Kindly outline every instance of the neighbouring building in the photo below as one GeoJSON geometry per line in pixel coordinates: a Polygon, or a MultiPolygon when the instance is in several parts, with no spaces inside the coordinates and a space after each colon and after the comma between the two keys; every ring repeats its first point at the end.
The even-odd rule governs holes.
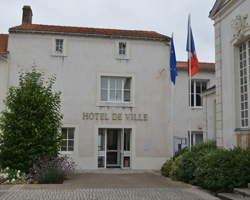
{"type": "MultiPolygon", "coordinates": [[[[205,125],[205,119],[203,115],[204,111],[206,111],[206,101],[204,101],[202,96],[205,91],[209,88],[215,84],[215,63],[209,63],[199,62],[200,72],[193,76],[191,82],[191,91],[189,88],[189,78],[187,70],[188,66],[187,62],[177,62],[177,69],[178,73],[177,82],[174,88],[173,95],[173,100],[174,112],[172,121],[171,126],[173,126],[174,138],[174,152],[178,151],[184,147],[195,144],[198,142],[210,140],[214,139],[213,135],[214,135],[213,131],[208,131],[205,125]],[[191,96],[191,106],[190,103],[190,94],[191,96]]],[[[213,127],[209,127],[210,130],[213,130],[213,127]]]]}
{"type": "Polygon", "coordinates": [[[18,85],[18,72],[23,71],[29,71],[34,65],[47,76],[56,75],[55,89],[62,92],[61,98],[62,102],[63,124],[62,133],[64,142],[60,153],[69,154],[77,163],[79,169],[118,168],[145,169],[159,169],[164,161],[172,156],[174,152],[188,144],[190,130],[192,135],[190,143],[194,144],[209,138],[204,128],[202,120],[203,116],[202,108],[204,104],[202,100],[202,92],[214,84],[214,63],[201,63],[201,72],[193,77],[191,91],[189,91],[187,69],[186,62],[178,62],[178,70],[177,85],[172,90],[169,75],[169,60],[170,38],[166,36],[153,31],[144,31],[91,28],[32,24],[32,9],[28,6],[24,6],[22,24],[9,29],[9,34],[0,39],[0,43],[6,41],[5,46],[0,46],[0,70],[4,70],[2,76],[0,87],[4,87],[0,94],[1,101],[5,97],[8,86],[18,85]],[[189,95],[192,95],[191,112],[189,108],[189,95]],[[191,128],[187,122],[192,117],[191,128]]]}
{"type": "Polygon", "coordinates": [[[216,73],[216,137],[218,146],[221,146],[227,148],[231,148],[237,145],[243,147],[250,147],[250,97],[250,24],[250,0],[217,0],[210,13],[209,17],[214,20],[215,38],[216,73]]]}

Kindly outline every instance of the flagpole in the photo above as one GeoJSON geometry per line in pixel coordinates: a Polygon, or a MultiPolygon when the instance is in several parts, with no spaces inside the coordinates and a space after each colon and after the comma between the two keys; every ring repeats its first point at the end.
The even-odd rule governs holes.
{"type": "MultiPolygon", "coordinates": [[[[191,71],[192,73],[191,66],[191,60],[190,55],[191,57],[190,53],[191,54],[189,50],[187,54],[188,58],[188,65],[189,81],[189,106],[190,116],[189,120],[190,118],[189,125],[189,146],[191,151],[191,147],[192,141],[191,143],[192,135],[192,130],[191,132],[192,126],[192,117],[191,119],[192,113],[192,108],[191,110],[192,106],[191,104],[192,98],[192,80],[191,71]]],[[[188,20],[188,37],[189,45],[188,43],[190,50],[191,48],[191,29],[190,31],[191,23],[191,16],[189,13],[188,20]]]]}
{"type": "MultiPolygon", "coordinates": [[[[171,111],[170,109],[171,115],[171,123],[170,123],[172,126],[172,131],[171,129],[172,135],[172,144],[173,150],[172,148],[173,152],[173,157],[174,155],[174,132],[175,128],[173,127],[175,127],[174,122],[174,85],[171,81],[171,111]]],[[[174,37],[174,36],[173,32],[172,35],[172,41],[174,37]]],[[[170,69],[170,74],[171,72],[171,67],[170,69]]],[[[171,55],[171,52],[170,53],[171,55]]]]}

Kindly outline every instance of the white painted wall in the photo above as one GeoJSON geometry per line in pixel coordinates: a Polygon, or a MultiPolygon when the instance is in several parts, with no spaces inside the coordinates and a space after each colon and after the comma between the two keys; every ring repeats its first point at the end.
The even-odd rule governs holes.
{"type": "Polygon", "coordinates": [[[250,24],[250,0],[241,0],[237,1],[231,1],[226,8],[215,17],[215,38],[216,60],[216,73],[217,81],[216,86],[217,90],[216,109],[216,126],[217,130],[216,131],[217,143],[221,146],[228,148],[231,148],[236,145],[235,129],[240,128],[239,119],[239,103],[237,99],[238,95],[239,97],[238,82],[237,77],[238,79],[237,66],[238,68],[237,53],[238,53],[237,46],[233,42],[233,30],[231,26],[233,19],[238,15],[244,16],[242,15],[248,14],[247,23],[250,24]]]}
{"type": "Polygon", "coordinates": [[[3,111],[5,107],[4,102],[3,102],[5,99],[7,93],[8,83],[8,62],[7,58],[3,57],[0,57],[0,111],[3,111]]]}
{"type": "Polygon", "coordinates": [[[207,139],[210,140],[216,140],[216,136],[215,132],[216,126],[215,128],[216,116],[216,95],[215,91],[211,91],[213,92],[207,92],[203,97],[204,106],[203,107],[203,129],[206,134],[207,139]]]}
{"type": "Polygon", "coordinates": [[[10,85],[16,85],[18,78],[18,72],[22,70],[29,70],[34,64],[47,75],[55,75],[57,79],[56,82],[56,89],[62,91],[62,111],[64,115],[63,124],[76,127],[76,146],[75,151],[71,154],[77,162],[79,169],[93,169],[97,168],[97,138],[96,127],[108,126],[126,127],[133,127],[132,135],[134,146],[132,153],[132,169],[159,169],[162,163],[172,155],[172,137],[169,130],[170,95],[169,73],[160,74],[160,70],[169,66],[169,47],[163,42],[139,40],[129,40],[130,54],[130,60],[119,60],[115,58],[115,44],[117,40],[111,39],[69,36],[59,36],[67,40],[67,50],[66,57],[58,57],[52,56],[52,40],[56,35],[24,34],[15,34],[11,33],[9,37],[10,67],[10,85]],[[134,107],[102,107],[98,106],[98,83],[97,78],[99,73],[112,73],[118,75],[130,74],[135,77],[134,84],[134,107]],[[82,112],[131,113],[147,113],[150,119],[144,122],[126,121],[116,121],[82,120],[82,112]]]}
{"type": "MultiPolygon", "coordinates": [[[[205,132],[203,124],[203,108],[194,108],[190,109],[189,106],[189,93],[188,95],[189,87],[189,79],[187,71],[179,71],[178,74],[176,86],[174,88],[174,118],[173,122],[174,130],[174,136],[184,138],[184,137],[188,138],[188,132],[191,128],[191,131],[203,131],[205,137],[205,132]]],[[[201,80],[208,80],[207,89],[215,84],[215,76],[213,72],[209,72],[201,71],[191,78],[201,80]]]]}

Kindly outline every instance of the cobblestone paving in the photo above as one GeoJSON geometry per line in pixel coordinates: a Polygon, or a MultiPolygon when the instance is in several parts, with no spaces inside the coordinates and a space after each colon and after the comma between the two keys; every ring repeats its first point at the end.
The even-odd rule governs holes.
{"type": "Polygon", "coordinates": [[[215,200],[218,199],[203,191],[185,184],[174,182],[160,176],[150,174],[134,175],[113,175],[110,180],[104,178],[112,175],[97,175],[88,175],[78,176],[60,185],[28,185],[0,186],[0,200],[86,200],[158,200],[215,200]],[[96,184],[100,182],[107,182],[107,185],[101,184],[96,184]],[[117,183],[123,179],[123,183],[117,183]],[[113,185],[110,183],[115,183],[118,185],[113,185]],[[148,182],[144,183],[146,179],[148,182]]]}

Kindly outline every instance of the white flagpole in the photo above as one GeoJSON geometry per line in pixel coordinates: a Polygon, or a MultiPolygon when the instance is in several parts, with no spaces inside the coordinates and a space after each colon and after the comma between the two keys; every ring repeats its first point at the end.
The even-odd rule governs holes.
{"type": "MultiPolygon", "coordinates": [[[[170,121],[171,120],[170,124],[172,125],[171,131],[172,135],[172,139],[173,153],[173,157],[175,152],[174,151],[175,146],[173,145],[175,145],[174,140],[174,133],[175,129],[174,126],[175,128],[174,119],[174,85],[171,80],[171,78],[170,76],[171,89],[171,105],[170,103],[171,107],[170,111],[171,113],[171,117],[170,121]]],[[[174,36],[174,35],[172,32],[172,41],[174,36]]],[[[171,76],[171,67],[170,69],[170,73],[169,73],[170,75],[171,76]]],[[[171,51],[170,54],[171,56],[171,51]]]]}
{"type": "MultiPolygon", "coordinates": [[[[192,109],[191,105],[192,97],[192,80],[191,71],[192,73],[191,66],[191,61],[190,56],[191,56],[189,51],[187,52],[188,56],[188,65],[189,81],[189,105],[190,115],[189,120],[190,118],[189,125],[189,141],[190,151],[191,149],[191,145],[192,143],[191,144],[192,134],[192,117],[191,119],[192,113],[192,109]]],[[[189,13],[188,20],[188,38],[189,44],[188,42],[189,48],[190,50],[191,48],[191,28],[190,30],[191,26],[191,16],[189,13]]]]}

